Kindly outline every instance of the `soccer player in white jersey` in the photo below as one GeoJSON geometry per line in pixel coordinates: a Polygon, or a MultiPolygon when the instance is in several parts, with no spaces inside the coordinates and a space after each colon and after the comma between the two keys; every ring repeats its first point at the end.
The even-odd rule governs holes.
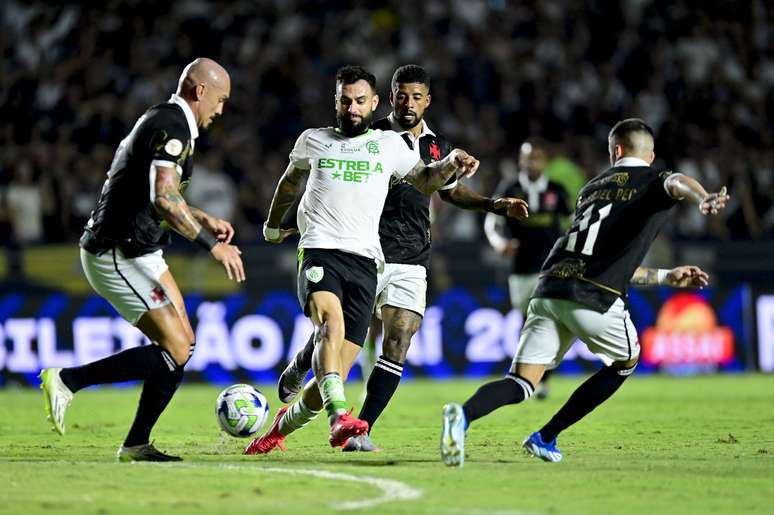
{"type": "Polygon", "coordinates": [[[314,418],[325,407],[329,419],[331,447],[340,446],[350,437],[367,433],[368,423],[350,416],[343,390],[343,383],[364,342],[373,308],[378,270],[385,263],[377,231],[391,176],[404,179],[428,194],[440,188],[456,173],[463,177],[474,174],[480,162],[462,150],[455,149],[443,160],[427,165],[407,147],[399,135],[391,131],[371,130],[370,125],[379,100],[375,90],[375,77],[359,66],[345,66],[337,71],[335,101],[338,128],[309,129],[300,135],[290,155],[290,163],[277,186],[264,230],[265,240],[279,244],[294,231],[280,229],[281,220],[298,195],[301,177],[308,175],[307,185],[298,209],[298,224],[301,235],[299,246],[298,292],[300,303],[315,325],[314,379],[307,384],[297,403],[279,410],[270,429],[245,449],[245,454],[267,453],[276,447],[282,448],[285,437],[314,418]]]}

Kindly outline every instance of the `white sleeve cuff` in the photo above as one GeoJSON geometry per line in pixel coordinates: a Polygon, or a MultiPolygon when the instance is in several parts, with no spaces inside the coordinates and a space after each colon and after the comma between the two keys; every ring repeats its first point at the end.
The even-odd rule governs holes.
{"type": "Polygon", "coordinates": [[[453,181],[455,182],[442,186],[443,187],[439,188],[439,191],[448,190],[454,189],[458,184],[458,180],[453,181]]]}
{"type": "Polygon", "coordinates": [[[171,161],[161,160],[154,160],[150,163],[152,167],[167,167],[176,169],[177,173],[182,176],[182,167],[179,165],[171,161]]]}

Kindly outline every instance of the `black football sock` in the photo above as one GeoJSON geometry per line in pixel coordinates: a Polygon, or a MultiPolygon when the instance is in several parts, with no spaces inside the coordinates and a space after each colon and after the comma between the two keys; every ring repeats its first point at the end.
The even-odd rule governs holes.
{"type": "Polygon", "coordinates": [[[529,398],[534,392],[534,387],[531,382],[517,375],[509,373],[502,379],[488,383],[480,387],[474,395],[467,400],[463,406],[467,425],[480,418],[505,405],[514,404],[521,402],[529,398]]]}
{"type": "Polygon", "coordinates": [[[97,361],[82,366],[62,369],[60,376],[65,385],[74,392],[91,385],[113,383],[145,379],[158,370],[168,370],[170,366],[176,366],[170,355],[157,345],[143,345],[143,346],[131,348],[97,361]]]}
{"type": "Polygon", "coordinates": [[[309,337],[309,339],[303,348],[298,353],[295,358],[296,366],[299,370],[304,371],[309,371],[312,367],[312,358],[314,351],[315,346],[314,343],[314,334],[309,337]]]}
{"type": "Polygon", "coordinates": [[[369,433],[378,418],[386,407],[399,385],[401,379],[403,368],[403,364],[385,357],[382,355],[378,359],[372,372],[368,380],[366,398],[362,407],[358,418],[367,421],[369,425],[369,433]]]}
{"type": "Polygon", "coordinates": [[[559,433],[580,420],[615,393],[635,368],[618,370],[608,367],[603,367],[577,388],[568,400],[545,426],[539,431],[544,442],[549,442],[555,439],[559,433]]]}
{"type": "Polygon", "coordinates": [[[132,425],[124,443],[125,446],[132,446],[148,444],[151,431],[161,414],[169,403],[180,385],[183,377],[183,366],[175,365],[174,369],[167,368],[147,378],[144,383],[136,415],[132,425]]]}

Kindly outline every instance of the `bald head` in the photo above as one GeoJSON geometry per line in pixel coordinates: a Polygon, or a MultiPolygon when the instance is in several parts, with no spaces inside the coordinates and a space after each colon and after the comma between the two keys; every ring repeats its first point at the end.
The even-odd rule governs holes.
{"type": "Polygon", "coordinates": [[[228,72],[214,60],[207,58],[197,58],[185,67],[179,79],[177,91],[179,95],[194,86],[201,83],[208,85],[217,85],[225,88],[230,86],[230,78],[228,72]]]}
{"type": "Polygon", "coordinates": [[[223,67],[213,60],[208,58],[198,58],[185,67],[178,82],[177,94],[186,100],[190,105],[200,127],[207,127],[215,117],[222,113],[223,105],[230,95],[231,87],[229,74],[223,67]]]}
{"type": "Polygon", "coordinates": [[[624,157],[633,157],[641,159],[651,164],[655,157],[654,150],[654,137],[652,129],[642,120],[637,118],[630,118],[619,122],[612,128],[609,134],[609,148],[611,164],[624,157]]]}

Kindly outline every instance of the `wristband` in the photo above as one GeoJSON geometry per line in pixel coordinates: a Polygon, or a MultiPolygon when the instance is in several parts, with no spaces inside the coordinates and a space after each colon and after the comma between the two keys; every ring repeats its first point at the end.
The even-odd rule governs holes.
{"type": "Polygon", "coordinates": [[[666,284],[667,277],[670,272],[670,270],[666,269],[657,269],[657,284],[660,285],[666,284]]]}
{"type": "Polygon", "coordinates": [[[202,228],[199,232],[196,237],[193,241],[209,252],[218,242],[216,238],[208,231],[202,228]]]}
{"type": "Polygon", "coordinates": [[[487,198],[485,202],[485,205],[484,210],[491,213],[495,213],[495,199],[491,198],[487,198]]]}
{"type": "Polygon", "coordinates": [[[281,232],[279,228],[270,227],[264,222],[263,229],[263,235],[265,240],[272,242],[276,241],[281,237],[281,232]]]}

